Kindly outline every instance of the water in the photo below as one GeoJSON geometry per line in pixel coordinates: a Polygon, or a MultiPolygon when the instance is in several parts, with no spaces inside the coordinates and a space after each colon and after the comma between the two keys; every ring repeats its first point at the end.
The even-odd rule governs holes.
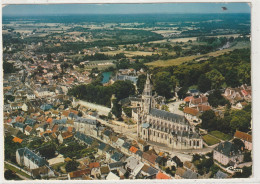
{"type": "Polygon", "coordinates": [[[103,77],[102,84],[107,83],[109,81],[110,77],[112,74],[112,72],[104,72],[102,73],[103,77]]]}

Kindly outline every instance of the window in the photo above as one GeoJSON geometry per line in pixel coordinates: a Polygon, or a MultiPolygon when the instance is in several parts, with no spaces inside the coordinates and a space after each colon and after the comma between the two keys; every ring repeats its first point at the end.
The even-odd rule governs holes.
{"type": "Polygon", "coordinates": [[[160,134],[158,132],[158,138],[160,134]]]}
{"type": "Polygon", "coordinates": [[[172,143],[172,139],[170,137],[170,145],[172,143]]]}
{"type": "Polygon", "coordinates": [[[145,135],[145,130],[143,130],[143,135],[145,135]]]}
{"type": "Polygon", "coordinates": [[[197,146],[199,146],[199,141],[197,141],[197,146]]]}

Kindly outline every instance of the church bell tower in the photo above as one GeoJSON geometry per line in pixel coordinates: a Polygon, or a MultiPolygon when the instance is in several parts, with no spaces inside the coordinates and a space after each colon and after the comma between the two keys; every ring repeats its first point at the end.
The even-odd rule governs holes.
{"type": "Polygon", "coordinates": [[[150,76],[151,75],[147,74],[147,77],[143,92],[142,97],[142,109],[144,114],[149,114],[151,108],[152,98],[152,85],[150,80],[150,76]]]}

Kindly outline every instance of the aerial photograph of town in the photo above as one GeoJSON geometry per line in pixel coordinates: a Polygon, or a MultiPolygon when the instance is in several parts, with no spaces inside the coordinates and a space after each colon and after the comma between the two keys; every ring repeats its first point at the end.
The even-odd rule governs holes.
{"type": "Polygon", "coordinates": [[[3,72],[3,104],[4,166],[4,180],[109,180],[162,179],[166,180],[187,179],[213,179],[252,178],[252,137],[251,42],[251,9],[247,3],[161,3],[157,4],[89,4],[9,5],[2,8],[3,72]]]}

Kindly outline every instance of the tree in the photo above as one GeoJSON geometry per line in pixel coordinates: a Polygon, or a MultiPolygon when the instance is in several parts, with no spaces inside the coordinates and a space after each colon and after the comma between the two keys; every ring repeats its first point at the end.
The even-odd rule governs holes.
{"type": "Polygon", "coordinates": [[[249,112],[247,112],[243,110],[234,110],[233,112],[232,110],[231,116],[232,118],[230,122],[230,125],[233,131],[238,130],[243,131],[241,132],[245,132],[249,131],[251,125],[250,121],[251,123],[251,113],[249,112]]]}
{"type": "Polygon", "coordinates": [[[240,150],[244,150],[245,146],[242,140],[241,140],[237,138],[236,138],[232,140],[233,144],[237,146],[240,150]]]}
{"type": "Polygon", "coordinates": [[[178,45],[177,45],[173,47],[173,49],[176,53],[179,57],[180,56],[182,49],[182,47],[178,45]]]}
{"type": "Polygon", "coordinates": [[[3,69],[5,74],[10,73],[14,73],[16,70],[13,65],[13,64],[7,62],[3,62],[3,69]]]}
{"type": "Polygon", "coordinates": [[[203,74],[201,75],[200,76],[198,80],[198,87],[199,91],[203,92],[204,93],[210,90],[211,88],[211,81],[203,74]]]}
{"type": "Polygon", "coordinates": [[[236,173],[231,177],[236,178],[247,178],[251,176],[252,174],[252,166],[248,167],[244,166],[242,169],[242,173],[238,172],[234,172],[236,173]]]}
{"type": "Polygon", "coordinates": [[[252,161],[251,152],[252,151],[248,151],[244,153],[244,162],[251,162],[252,161]]]}
{"type": "Polygon", "coordinates": [[[52,58],[50,53],[48,53],[47,56],[47,60],[48,62],[52,62],[52,58]]]}
{"type": "Polygon", "coordinates": [[[238,75],[240,83],[245,84],[245,83],[250,85],[251,83],[251,65],[246,63],[245,63],[241,65],[239,65],[238,70],[238,75]]]}
{"type": "Polygon", "coordinates": [[[140,94],[143,92],[145,83],[146,81],[146,75],[143,74],[138,76],[137,85],[136,83],[138,92],[140,94]]]}
{"type": "Polygon", "coordinates": [[[239,86],[240,84],[239,80],[238,73],[235,69],[231,69],[230,72],[229,70],[225,76],[225,79],[227,86],[230,86],[234,88],[235,87],[239,86]]]}
{"type": "Polygon", "coordinates": [[[215,130],[217,126],[217,119],[214,111],[213,110],[209,110],[204,112],[203,113],[200,118],[202,119],[201,127],[205,129],[206,129],[210,130],[208,131],[215,130]]]}
{"type": "Polygon", "coordinates": [[[120,100],[124,98],[131,96],[129,95],[134,95],[135,93],[135,87],[132,83],[132,82],[128,80],[124,81],[119,80],[117,81],[112,85],[113,89],[114,92],[117,99],[120,100]]]}
{"type": "Polygon", "coordinates": [[[129,117],[132,117],[132,109],[131,108],[123,107],[123,110],[125,114],[129,117]]]}
{"type": "Polygon", "coordinates": [[[220,88],[223,83],[225,79],[221,73],[216,69],[215,69],[211,70],[212,71],[206,73],[206,77],[211,81],[211,87],[212,89],[216,89],[220,88]]]}
{"type": "Polygon", "coordinates": [[[184,99],[187,95],[188,87],[185,86],[181,88],[177,93],[180,99],[184,99]]]}
{"type": "Polygon", "coordinates": [[[155,90],[158,94],[159,95],[163,96],[167,98],[170,98],[172,96],[171,93],[172,89],[175,88],[175,86],[176,84],[173,84],[171,80],[171,76],[169,72],[159,72],[155,75],[154,80],[154,86],[155,90]],[[172,86],[174,85],[174,87],[172,86]]]}
{"type": "Polygon", "coordinates": [[[47,159],[49,159],[55,157],[56,148],[54,144],[49,144],[51,145],[47,145],[39,149],[39,153],[44,157],[47,159]]]}
{"type": "Polygon", "coordinates": [[[11,170],[7,169],[4,173],[4,176],[6,180],[22,180],[11,170]]]}
{"type": "Polygon", "coordinates": [[[77,170],[77,168],[79,165],[80,164],[76,161],[70,161],[68,162],[67,163],[65,167],[66,171],[67,172],[71,172],[77,170]]]}
{"type": "Polygon", "coordinates": [[[118,118],[120,118],[122,114],[122,107],[119,103],[118,105],[118,100],[117,99],[113,99],[112,101],[113,105],[111,112],[118,118]]]}
{"type": "Polygon", "coordinates": [[[209,95],[208,100],[209,104],[214,107],[218,107],[219,105],[223,106],[230,103],[229,102],[229,101],[224,98],[221,94],[220,90],[214,90],[212,94],[209,95]]]}

